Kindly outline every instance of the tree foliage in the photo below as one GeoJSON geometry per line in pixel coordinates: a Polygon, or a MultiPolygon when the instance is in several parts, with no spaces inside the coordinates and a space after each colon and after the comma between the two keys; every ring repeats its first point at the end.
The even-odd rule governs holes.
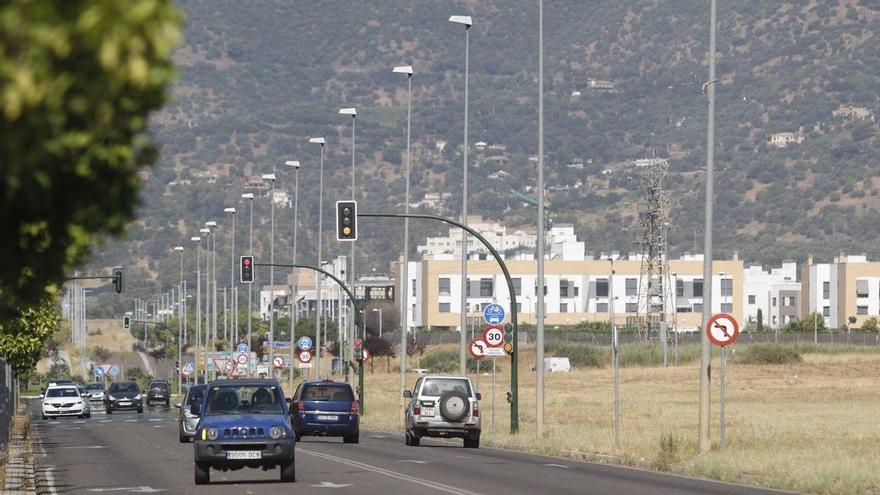
{"type": "Polygon", "coordinates": [[[61,319],[54,304],[47,300],[38,305],[19,310],[19,317],[7,322],[0,333],[0,354],[14,369],[17,375],[25,375],[35,367],[41,355],[44,344],[58,328],[61,319]]]}
{"type": "Polygon", "coordinates": [[[177,41],[180,17],[171,0],[72,0],[49,2],[14,0],[0,6],[0,136],[0,239],[0,257],[16,261],[0,266],[0,323],[17,316],[14,308],[25,307],[53,294],[69,268],[84,259],[91,245],[103,234],[120,235],[133,216],[139,185],[135,172],[155,161],[156,151],[148,135],[148,116],[166,101],[168,88],[174,73],[170,55],[177,41]]]}

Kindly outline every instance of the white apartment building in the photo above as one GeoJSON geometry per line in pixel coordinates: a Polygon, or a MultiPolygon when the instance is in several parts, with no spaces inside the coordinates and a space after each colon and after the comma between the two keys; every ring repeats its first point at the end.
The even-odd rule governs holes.
{"type": "Polygon", "coordinates": [[[745,269],[743,279],[744,297],[744,324],[750,322],[756,322],[760,309],[764,326],[775,326],[784,325],[799,315],[798,297],[788,293],[792,291],[800,292],[800,284],[797,280],[797,263],[792,261],[785,261],[780,267],[772,268],[768,271],[760,266],[750,266],[745,269]]]}
{"type": "Polygon", "coordinates": [[[804,302],[802,305],[802,314],[807,314],[819,312],[823,315],[826,325],[835,328],[837,325],[836,317],[832,320],[832,302],[831,271],[832,265],[828,263],[813,264],[813,257],[809,257],[806,264],[802,268],[802,281],[805,288],[803,296],[804,302]]]}
{"type": "MultiPolygon", "coordinates": [[[[520,230],[509,232],[506,227],[498,223],[484,220],[479,216],[469,216],[467,225],[483,235],[499,252],[517,249],[523,247],[535,249],[536,244],[536,236],[520,230]]],[[[424,259],[451,259],[460,258],[463,231],[457,227],[449,228],[448,236],[438,237],[427,237],[425,245],[417,246],[417,251],[424,259]]],[[[485,259],[491,256],[488,250],[478,240],[470,238],[468,245],[468,259],[485,259]]]]}

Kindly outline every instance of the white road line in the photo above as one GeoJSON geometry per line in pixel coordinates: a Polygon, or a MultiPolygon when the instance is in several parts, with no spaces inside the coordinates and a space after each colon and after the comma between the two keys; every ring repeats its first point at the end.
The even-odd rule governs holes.
{"type": "Polygon", "coordinates": [[[82,445],[84,446],[69,446],[59,447],[62,449],[102,449],[107,447],[98,445],[90,446],[82,445]]]}
{"type": "Polygon", "coordinates": [[[327,454],[306,449],[300,447],[299,451],[305,454],[358,468],[374,473],[419,485],[439,491],[452,494],[471,495],[477,495],[477,493],[425,479],[412,476],[371,465],[327,454]]]}
{"type": "Polygon", "coordinates": [[[54,476],[52,472],[56,467],[52,466],[46,469],[44,474],[46,479],[48,493],[52,494],[54,495],[58,493],[55,487],[55,483],[54,476]]]}
{"type": "Polygon", "coordinates": [[[569,466],[560,464],[551,463],[543,464],[543,466],[547,467],[551,467],[567,469],[569,468],[569,466]]]}

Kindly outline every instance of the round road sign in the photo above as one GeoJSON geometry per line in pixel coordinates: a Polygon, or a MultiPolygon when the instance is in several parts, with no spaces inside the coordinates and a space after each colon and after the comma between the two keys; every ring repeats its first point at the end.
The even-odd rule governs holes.
{"type": "Polygon", "coordinates": [[[369,361],[371,357],[370,352],[366,349],[362,349],[362,362],[366,363],[367,362],[369,361]]]}
{"type": "Polygon", "coordinates": [[[95,376],[99,378],[103,377],[104,373],[104,369],[100,366],[95,366],[93,371],[95,376]]]}
{"type": "Polygon", "coordinates": [[[247,353],[249,350],[248,344],[244,343],[239,343],[236,349],[238,353],[247,353]]]}
{"type": "Polygon", "coordinates": [[[716,345],[724,347],[735,342],[739,335],[739,327],[737,322],[733,316],[724,313],[720,313],[712,316],[707,323],[706,330],[709,340],[716,345]]]}
{"type": "Polygon", "coordinates": [[[109,374],[114,377],[120,374],[120,370],[119,366],[116,365],[112,365],[109,370],[109,374]]]}
{"type": "Polygon", "coordinates": [[[481,359],[485,356],[486,348],[488,347],[486,343],[482,338],[476,338],[471,340],[469,346],[469,351],[472,356],[477,359],[481,359]]]}
{"type": "Polygon", "coordinates": [[[280,368],[284,366],[284,361],[283,357],[279,356],[274,356],[272,362],[274,367],[276,368],[280,368]]]}
{"type": "Polygon", "coordinates": [[[500,324],[504,321],[505,317],[505,312],[504,308],[500,305],[496,303],[491,303],[486,306],[483,313],[484,320],[491,325],[500,324]]]}
{"type": "Polygon", "coordinates": [[[361,347],[362,345],[362,341],[360,338],[356,338],[354,341],[354,346],[357,347],[361,347]]]}
{"type": "Polygon", "coordinates": [[[239,364],[245,364],[248,362],[248,358],[247,354],[241,353],[243,354],[239,354],[236,358],[236,362],[239,364]]]}
{"type": "Polygon", "coordinates": [[[298,359],[303,363],[310,363],[312,359],[312,353],[308,350],[303,350],[298,353],[298,359]]]}
{"type": "Polygon", "coordinates": [[[483,335],[483,339],[489,347],[499,347],[503,345],[504,341],[504,334],[503,330],[499,327],[495,326],[490,326],[485,329],[483,335]]]}
{"type": "Polygon", "coordinates": [[[309,336],[304,336],[299,339],[298,338],[297,344],[298,348],[302,350],[307,350],[311,349],[312,345],[313,345],[312,340],[309,336]]]}

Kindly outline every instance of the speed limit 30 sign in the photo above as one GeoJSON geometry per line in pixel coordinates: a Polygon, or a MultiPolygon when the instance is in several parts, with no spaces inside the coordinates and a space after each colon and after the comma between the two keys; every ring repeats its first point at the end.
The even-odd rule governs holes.
{"type": "Polygon", "coordinates": [[[498,326],[489,326],[484,330],[483,337],[483,341],[490,347],[501,347],[504,343],[504,332],[502,328],[498,326]]]}

